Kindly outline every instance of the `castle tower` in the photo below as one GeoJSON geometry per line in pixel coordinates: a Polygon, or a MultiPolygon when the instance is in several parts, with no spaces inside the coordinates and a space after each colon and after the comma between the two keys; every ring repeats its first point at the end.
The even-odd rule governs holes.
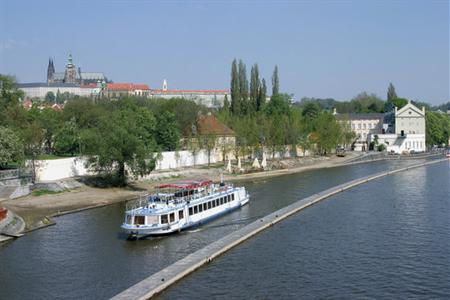
{"type": "Polygon", "coordinates": [[[53,65],[53,61],[50,57],[49,60],[47,72],[47,83],[52,83],[53,81],[53,76],[55,72],[54,63],[53,65]]]}
{"type": "Polygon", "coordinates": [[[73,63],[71,54],[69,54],[68,61],[68,62],[66,65],[65,73],[64,78],[64,83],[76,83],[76,69],[74,64],[73,63]]]}

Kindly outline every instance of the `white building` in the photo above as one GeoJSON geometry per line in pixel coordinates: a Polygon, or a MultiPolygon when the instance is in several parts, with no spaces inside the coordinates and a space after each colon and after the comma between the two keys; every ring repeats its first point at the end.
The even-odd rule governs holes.
{"type": "Polygon", "coordinates": [[[402,153],[421,152],[426,151],[426,136],[425,113],[425,108],[419,109],[410,102],[400,109],[395,108],[395,133],[391,133],[378,135],[378,140],[379,144],[385,144],[388,152],[402,153]]]}
{"type": "Polygon", "coordinates": [[[24,83],[22,84],[18,84],[18,88],[23,91],[27,98],[35,98],[44,99],[47,93],[51,92],[56,96],[58,92],[61,94],[67,92],[74,95],[83,96],[87,97],[92,95],[95,86],[80,86],[76,84],[62,83],[24,83]]]}
{"type": "Polygon", "coordinates": [[[380,113],[363,113],[359,114],[341,114],[337,116],[338,120],[341,122],[347,122],[352,130],[355,134],[355,139],[352,144],[353,150],[358,151],[368,151],[370,142],[372,141],[374,136],[383,133],[383,126],[384,114],[380,113]]]}

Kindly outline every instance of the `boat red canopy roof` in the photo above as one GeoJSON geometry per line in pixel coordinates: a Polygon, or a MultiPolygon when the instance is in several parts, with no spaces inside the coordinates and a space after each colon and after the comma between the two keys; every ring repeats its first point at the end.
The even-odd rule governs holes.
{"type": "Polygon", "coordinates": [[[210,180],[186,180],[188,181],[183,181],[175,183],[161,184],[163,185],[156,186],[156,188],[166,188],[185,189],[193,189],[204,186],[210,185],[213,182],[210,180]]]}

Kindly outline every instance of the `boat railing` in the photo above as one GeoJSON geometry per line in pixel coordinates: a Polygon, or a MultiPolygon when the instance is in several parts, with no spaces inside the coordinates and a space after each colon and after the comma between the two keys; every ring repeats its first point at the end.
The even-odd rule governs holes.
{"type": "Polygon", "coordinates": [[[140,197],[126,202],[126,211],[130,211],[143,207],[147,206],[148,202],[147,197],[148,199],[148,195],[146,194],[142,194],[138,196],[140,197]]]}

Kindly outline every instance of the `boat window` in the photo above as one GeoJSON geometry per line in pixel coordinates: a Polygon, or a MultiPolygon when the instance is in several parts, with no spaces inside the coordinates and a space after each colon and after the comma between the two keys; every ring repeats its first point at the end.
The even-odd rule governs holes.
{"type": "Polygon", "coordinates": [[[208,203],[208,209],[211,209],[212,208],[212,204],[210,200],[208,203]]]}
{"type": "Polygon", "coordinates": [[[232,201],[235,199],[234,192],[232,195],[232,201]]]}
{"type": "Polygon", "coordinates": [[[203,210],[207,210],[207,203],[203,203],[203,210]]]}
{"type": "Polygon", "coordinates": [[[231,200],[231,195],[228,195],[227,198],[227,202],[230,202],[231,200]]]}
{"type": "Polygon", "coordinates": [[[168,216],[166,215],[161,215],[161,224],[167,224],[168,222],[168,216]]]}
{"type": "Polygon", "coordinates": [[[200,204],[198,210],[199,208],[199,212],[202,212],[203,210],[203,206],[204,205],[200,204]]]}
{"type": "Polygon", "coordinates": [[[134,220],[134,224],[139,225],[144,225],[145,223],[145,216],[135,216],[134,220]]]}
{"type": "Polygon", "coordinates": [[[132,216],[131,215],[127,215],[126,218],[126,223],[128,224],[132,224],[132,216]]]}
{"type": "Polygon", "coordinates": [[[189,215],[192,215],[193,213],[193,208],[191,207],[189,207],[189,215]]]}
{"type": "Polygon", "coordinates": [[[170,221],[171,223],[175,221],[175,213],[170,213],[169,217],[170,219],[170,221]]]}
{"type": "Polygon", "coordinates": [[[220,199],[216,199],[216,206],[219,206],[220,205],[219,200],[220,199]]]}
{"type": "Polygon", "coordinates": [[[179,218],[180,220],[184,218],[184,212],[185,211],[181,210],[177,213],[179,214],[179,218]]]}
{"type": "Polygon", "coordinates": [[[223,196],[220,200],[220,204],[223,205],[224,204],[224,200],[223,196]]]}
{"type": "Polygon", "coordinates": [[[216,207],[216,202],[214,199],[212,202],[212,206],[213,208],[216,207]]]}
{"type": "Polygon", "coordinates": [[[194,206],[194,214],[197,214],[198,212],[198,206],[194,206]]]}

